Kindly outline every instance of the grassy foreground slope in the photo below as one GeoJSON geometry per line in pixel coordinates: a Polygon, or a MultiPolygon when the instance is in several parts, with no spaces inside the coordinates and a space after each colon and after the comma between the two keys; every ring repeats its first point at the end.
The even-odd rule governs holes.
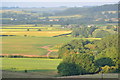
{"type": "Polygon", "coordinates": [[[57,72],[57,68],[58,64],[63,60],[59,59],[49,59],[33,58],[2,58],[2,71],[3,69],[2,73],[2,77],[5,78],[39,78],[43,77],[41,78],[53,77],[58,75],[57,72]],[[27,73],[25,73],[25,70],[27,70],[27,73]]]}
{"type": "MultiPolygon", "coordinates": [[[[4,58],[2,59],[3,63],[2,61],[3,75],[2,73],[4,79],[5,78],[44,78],[51,77],[55,77],[60,76],[57,73],[57,69],[56,69],[58,65],[62,60],[60,59],[49,59],[33,58],[4,58]],[[23,71],[25,70],[29,71],[26,73],[23,71]]],[[[58,77],[61,78],[101,78],[101,74],[93,74],[95,75],[89,74],[91,75],[82,75],[74,76],[62,77],[58,77]]],[[[107,78],[118,78],[118,74],[110,73],[108,74],[104,74],[104,76],[102,77],[107,78]]]]}
{"type": "Polygon", "coordinates": [[[58,70],[56,69],[58,65],[62,60],[60,59],[48,59],[34,58],[3,58],[2,61],[2,69],[4,70],[17,71],[21,71],[28,70],[28,72],[37,71],[54,71],[58,70]]]}

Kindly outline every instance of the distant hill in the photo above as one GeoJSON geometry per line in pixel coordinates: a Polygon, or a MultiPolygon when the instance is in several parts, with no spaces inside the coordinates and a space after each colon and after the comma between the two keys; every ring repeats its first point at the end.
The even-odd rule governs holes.
{"type": "Polygon", "coordinates": [[[57,12],[56,15],[68,15],[81,14],[88,14],[89,13],[90,14],[99,12],[104,11],[118,11],[118,4],[111,4],[107,5],[98,6],[88,7],[78,7],[68,8],[68,9],[61,12],[57,12]]]}
{"type": "Polygon", "coordinates": [[[86,7],[73,7],[69,8],[65,7],[61,7],[45,8],[46,7],[38,8],[22,8],[14,7],[10,9],[11,8],[4,8],[4,10],[2,11],[0,11],[1,14],[2,12],[2,17],[1,19],[4,25],[5,24],[58,24],[62,25],[73,24],[99,24],[118,23],[118,4],[111,4],[107,5],[98,6],[86,7]]]}

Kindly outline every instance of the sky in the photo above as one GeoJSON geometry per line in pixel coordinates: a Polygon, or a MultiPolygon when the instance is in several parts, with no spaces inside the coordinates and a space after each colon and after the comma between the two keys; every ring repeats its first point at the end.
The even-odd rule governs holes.
{"type": "Polygon", "coordinates": [[[119,2],[119,0],[0,0],[3,2],[119,2]]]}
{"type": "Polygon", "coordinates": [[[96,0],[98,1],[94,0],[2,0],[2,6],[5,7],[58,7],[62,6],[71,7],[75,7],[90,6],[95,6],[107,4],[114,4],[119,2],[119,0],[98,0],[100,1],[96,0]]]}

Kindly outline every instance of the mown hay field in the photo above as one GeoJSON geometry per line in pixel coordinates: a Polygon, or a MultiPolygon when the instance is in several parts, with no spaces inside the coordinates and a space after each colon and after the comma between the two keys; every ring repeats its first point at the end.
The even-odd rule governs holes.
{"type": "Polygon", "coordinates": [[[32,36],[36,36],[49,37],[56,36],[61,34],[65,34],[73,32],[71,31],[20,31],[22,32],[18,31],[19,32],[15,31],[17,32],[1,32],[1,35],[14,35],[25,36],[23,35],[32,36]]]}
{"type": "Polygon", "coordinates": [[[66,28],[64,29],[57,27],[4,27],[6,28],[1,28],[0,31],[3,32],[10,32],[15,31],[13,32],[22,31],[28,31],[29,28],[29,31],[70,31],[70,30],[66,28]]]}

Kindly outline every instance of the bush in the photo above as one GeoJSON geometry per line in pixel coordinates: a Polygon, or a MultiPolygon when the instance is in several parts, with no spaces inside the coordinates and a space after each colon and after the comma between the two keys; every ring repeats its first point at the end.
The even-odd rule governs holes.
{"type": "Polygon", "coordinates": [[[117,72],[117,68],[114,66],[110,66],[112,67],[105,65],[107,66],[101,67],[102,69],[103,70],[99,72],[102,73],[100,72],[106,73],[116,73],[117,72]]]}

